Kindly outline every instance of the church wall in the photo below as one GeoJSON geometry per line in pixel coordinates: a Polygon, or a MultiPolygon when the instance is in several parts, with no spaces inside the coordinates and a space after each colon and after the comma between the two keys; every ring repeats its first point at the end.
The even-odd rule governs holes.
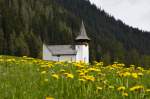
{"type": "Polygon", "coordinates": [[[88,44],[86,45],[76,45],[77,55],[76,56],[76,60],[77,62],[82,61],[86,63],[89,63],[89,48],[88,44]]]}
{"type": "Polygon", "coordinates": [[[68,61],[72,62],[70,61],[74,62],[78,62],[82,61],[86,63],[89,63],[89,48],[88,44],[86,45],[76,45],[77,55],[72,55],[58,56],[60,57],[56,56],[53,56],[51,52],[50,52],[46,46],[47,45],[43,45],[43,60],[47,60],[58,61],[68,61]]]}
{"type": "Polygon", "coordinates": [[[56,56],[53,56],[51,52],[50,52],[46,46],[47,45],[43,45],[43,60],[47,60],[58,61],[72,61],[72,62],[76,61],[76,56],[75,55],[71,55],[59,56],[60,57],[56,56]]]}
{"type": "Polygon", "coordinates": [[[66,56],[62,56],[56,57],[58,56],[53,56],[53,60],[56,61],[64,61],[75,62],[76,59],[74,58],[76,58],[75,55],[64,55],[66,56]]]}
{"type": "Polygon", "coordinates": [[[52,54],[51,53],[46,46],[46,45],[43,44],[43,60],[52,60],[52,54]]]}

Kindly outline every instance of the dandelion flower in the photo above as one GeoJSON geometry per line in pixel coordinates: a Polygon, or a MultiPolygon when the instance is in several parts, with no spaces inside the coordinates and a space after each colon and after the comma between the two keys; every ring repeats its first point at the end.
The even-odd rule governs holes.
{"type": "Polygon", "coordinates": [[[140,72],[138,74],[139,76],[143,76],[144,74],[140,72]]]}
{"type": "Polygon", "coordinates": [[[128,93],[124,92],[123,91],[122,96],[128,96],[128,93]]]}
{"type": "Polygon", "coordinates": [[[98,90],[102,90],[104,88],[100,87],[95,88],[98,90]]]}
{"type": "Polygon", "coordinates": [[[53,74],[52,77],[58,79],[59,79],[59,76],[57,74],[53,74]]]}
{"type": "Polygon", "coordinates": [[[131,75],[131,73],[130,72],[126,72],[122,74],[124,75],[122,76],[126,77],[131,75]]]}
{"type": "Polygon", "coordinates": [[[41,74],[46,74],[46,71],[42,71],[41,74]]]}
{"type": "Polygon", "coordinates": [[[119,91],[124,91],[125,90],[125,86],[121,86],[116,89],[119,91]]]}
{"type": "Polygon", "coordinates": [[[131,74],[133,78],[137,79],[138,78],[138,74],[137,73],[133,73],[131,74]]]}
{"type": "Polygon", "coordinates": [[[47,97],[45,98],[47,99],[54,99],[54,98],[49,96],[47,97]]]}
{"type": "Polygon", "coordinates": [[[132,87],[131,86],[130,91],[138,91],[139,89],[139,91],[145,88],[144,87],[144,86],[141,85],[137,85],[132,87]]]}
{"type": "Polygon", "coordinates": [[[146,92],[150,92],[150,89],[146,89],[146,92]]]}
{"type": "Polygon", "coordinates": [[[79,81],[85,82],[87,80],[83,79],[79,79],[79,81]]]}
{"type": "Polygon", "coordinates": [[[65,73],[67,78],[69,78],[73,79],[74,77],[74,75],[69,73],[65,73]]]}

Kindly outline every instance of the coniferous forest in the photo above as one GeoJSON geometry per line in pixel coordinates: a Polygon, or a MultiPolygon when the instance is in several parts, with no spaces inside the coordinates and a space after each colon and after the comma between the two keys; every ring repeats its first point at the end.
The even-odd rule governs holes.
{"type": "Polygon", "coordinates": [[[132,27],[127,25],[120,20],[117,20],[112,16],[108,14],[103,10],[101,8],[97,8],[95,5],[91,4],[89,0],[0,0],[0,54],[7,55],[25,56],[23,55],[39,58],[41,58],[42,54],[42,43],[44,42],[48,44],[74,44],[74,38],[78,35],[81,23],[83,19],[88,35],[91,39],[90,46],[90,61],[97,60],[97,61],[101,60],[108,64],[114,61],[123,62],[127,64],[134,64],[138,66],[140,65],[146,67],[150,66],[150,32],[143,31],[132,27]]]}

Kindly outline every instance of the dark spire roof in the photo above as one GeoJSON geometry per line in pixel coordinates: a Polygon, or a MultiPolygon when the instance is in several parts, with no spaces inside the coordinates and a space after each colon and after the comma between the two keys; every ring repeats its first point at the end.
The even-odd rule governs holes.
{"type": "Polygon", "coordinates": [[[78,40],[76,41],[81,40],[90,40],[90,39],[87,35],[83,21],[82,20],[81,30],[80,28],[80,33],[76,38],[75,40],[78,40]]]}

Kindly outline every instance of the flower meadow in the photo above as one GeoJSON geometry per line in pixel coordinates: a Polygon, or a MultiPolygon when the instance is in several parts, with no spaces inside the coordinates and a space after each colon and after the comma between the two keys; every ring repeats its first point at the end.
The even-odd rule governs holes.
{"type": "Polygon", "coordinates": [[[73,62],[59,62],[45,61],[24,56],[25,57],[2,56],[0,56],[0,99],[150,99],[150,69],[146,69],[132,65],[130,67],[126,67],[125,64],[115,62],[111,65],[105,66],[103,62],[94,62],[91,64],[85,64],[82,62],[77,63],[73,62]]]}

